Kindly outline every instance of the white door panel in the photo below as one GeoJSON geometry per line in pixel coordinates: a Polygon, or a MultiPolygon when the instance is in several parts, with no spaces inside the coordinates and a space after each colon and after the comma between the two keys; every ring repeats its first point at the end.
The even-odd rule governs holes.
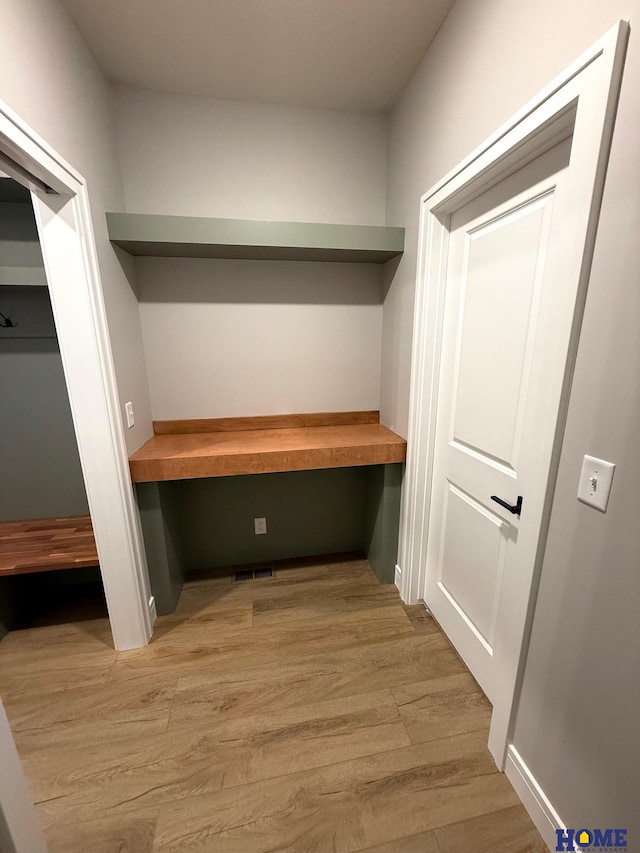
{"type": "Polygon", "coordinates": [[[454,371],[455,391],[451,429],[451,439],[515,469],[522,424],[522,400],[526,385],[526,358],[535,324],[530,313],[536,284],[536,272],[545,266],[539,262],[540,248],[552,204],[552,194],[548,194],[473,230],[463,232],[464,246],[452,248],[464,254],[458,322],[457,367],[454,371]]]}
{"type": "Polygon", "coordinates": [[[506,555],[507,540],[503,528],[507,526],[496,514],[451,483],[446,490],[442,526],[442,548],[439,583],[442,589],[451,599],[489,651],[492,647],[495,611],[495,584],[506,555]],[[474,561],[469,561],[468,544],[471,540],[474,544],[474,561]],[[465,538],[459,535],[461,530],[465,531],[465,538]]]}
{"type": "Polygon", "coordinates": [[[525,427],[525,414],[530,397],[530,378],[536,354],[536,345],[541,306],[553,220],[554,198],[570,154],[570,142],[564,142],[455,213],[451,218],[433,471],[433,492],[429,525],[425,600],[490,699],[495,691],[493,648],[499,600],[505,571],[512,571],[517,558],[520,518],[490,499],[495,494],[514,506],[519,495],[523,495],[525,520],[527,467],[535,462],[535,441],[525,427]]]}

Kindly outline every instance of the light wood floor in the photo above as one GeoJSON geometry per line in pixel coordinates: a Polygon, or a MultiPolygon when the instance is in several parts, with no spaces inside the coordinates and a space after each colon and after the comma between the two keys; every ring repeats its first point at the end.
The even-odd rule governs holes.
{"type": "Polygon", "coordinates": [[[204,579],[187,583],[176,615],[159,618],[152,643],[144,650],[114,653],[106,619],[15,631],[0,642],[0,689],[52,853],[194,853],[236,853],[360,851],[375,853],[544,853],[545,847],[504,775],[499,774],[486,748],[490,711],[487,701],[448,642],[423,609],[403,607],[394,586],[380,586],[366,562],[295,565],[279,570],[276,578],[232,585],[230,578],[204,579]]]}

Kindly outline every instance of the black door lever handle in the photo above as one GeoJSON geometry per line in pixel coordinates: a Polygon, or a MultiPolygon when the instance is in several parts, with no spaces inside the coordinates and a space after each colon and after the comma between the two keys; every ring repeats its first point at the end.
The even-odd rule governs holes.
{"type": "Polygon", "coordinates": [[[499,497],[492,494],[491,499],[499,504],[510,512],[515,515],[520,516],[523,500],[522,496],[518,496],[516,504],[512,505],[508,503],[499,497]]]}

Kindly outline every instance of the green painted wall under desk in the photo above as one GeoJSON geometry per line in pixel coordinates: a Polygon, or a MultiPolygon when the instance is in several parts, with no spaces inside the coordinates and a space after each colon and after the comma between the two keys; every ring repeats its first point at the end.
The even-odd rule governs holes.
{"type": "Polygon", "coordinates": [[[225,566],[269,562],[288,558],[354,551],[364,551],[381,582],[393,582],[398,542],[400,495],[404,464],[384,465],[136,484],[152,591],[159,614],[172,612],[176,606],[184,578],[188,572],[225,566]],[[267,517],[267,535],[255,535],[253,519],[257,517],[267,517]]]}

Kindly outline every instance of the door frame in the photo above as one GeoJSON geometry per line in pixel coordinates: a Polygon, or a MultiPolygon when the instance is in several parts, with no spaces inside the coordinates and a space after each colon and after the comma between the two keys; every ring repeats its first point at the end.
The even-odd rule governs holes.
{"type": "Polygon", "coordinates": [[[0,699],[0,752],[3,762],[0,777],[0,850],[9,853],[47,853],[47,847],[33,799],[16,747],[3,704],[0,699]]]}
{"type": "Polygon", "coordinates": [[[568,346],[555,355],[564,368],[547,377],[538,401],[553,416],[557,412],[556,424],[541,439],[541,457],[550,459],[550,467],[539,476],[533,528],[539,530],[535,563],[512,581],[514,606],[495,634],[500,676],[489,736],[489,747],[500,769],[504,768],[524,664],[544,551],[590,268],[629,30],[628,22],[620,21],[421,198],[412,357],[408,449],[399,552],[400,591],[403,601],[412,604],[423,598],[430,505],[450,219],[455,211],[554,145],[572,135],[571,164],[581,175],[576,206],[579,234],[586,238],[572,243],[554,270],[554,281],[562,281],[567,294],[560,318],[568,346]]]}
{"type": "Polygon", "coordinates": [[[31,191],[75,431],[97,547],[115,648],[122,650],[142,647],[149,642],[155,617],[155,605],[151,595],[138,511],[132,485],[96,248],[86,180],[5,103],[0,100],[0,167],[31,191]]]}

